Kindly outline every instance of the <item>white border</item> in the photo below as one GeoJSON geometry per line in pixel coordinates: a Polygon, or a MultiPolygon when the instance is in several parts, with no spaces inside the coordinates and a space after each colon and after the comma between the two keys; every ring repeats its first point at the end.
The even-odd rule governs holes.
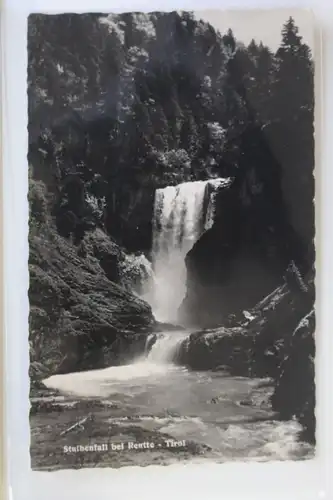
{"type": "MultiPolygon", "coordinates": [[[[153,466],[144,468],[100,469],[47,473],[29,472],[28,378],[28,336],[27,331],[28,309],[27,290],[28,286],[27,203],[27,170],[26,29],[26,17],[29,12],[101,12],[137,10],[201,10],[209,8],[253,8],[290,7],[287,2],[261,0],[247,1],[190,0],[175,1],[123,0],[119,5],[111,0],[25,0],[6,0],[3,29],[5,79],[3,91],[4,147],[4,226],[5,278],[6,390],[6,416],[7,456],[11,494],[14,500],[45,500],[102,498],[127,500],[140,499],[204,500],[226,499],[267,500],[276,499],[287,500],[327,498],[333,500],[333,491],[329,467],[333,457],[333,441],[330,427],[332,411],[332,355],[331,308],[333,293],[333,244],[332,231],[333,153],[332,146],[333,128],[328,128],[333,112],[333,95],[326,91],[333,88],[333,11],[329,0],[294,1],[292,7],[312,8],[323,30],[325,44],[323,81],[317,87],[317,108],[325,90],[324,113],[317,123],[316,131],[317,147],[320,141],[320,154],[317,159],[317,232],[318,272],[317,295],[317,347],[318,421],[318,458],[314,461],[290,463],[199,465],[174,465],[166,467],[153,466]]],[[[320,62],[317,57],[317,71],[320,62]]]]}

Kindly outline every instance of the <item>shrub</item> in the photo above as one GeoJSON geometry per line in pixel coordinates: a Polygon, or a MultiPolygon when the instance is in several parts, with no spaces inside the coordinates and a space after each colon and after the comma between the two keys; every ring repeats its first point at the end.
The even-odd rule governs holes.
{"type": "Polygon", "coordinates": [[[38,181],[31,179],[29,181],[29,191],[28,193],[30,224],[36,225],[38,226],[46,222],[47,216],[47,206],[46,187],[42,181],[38,181]]]}

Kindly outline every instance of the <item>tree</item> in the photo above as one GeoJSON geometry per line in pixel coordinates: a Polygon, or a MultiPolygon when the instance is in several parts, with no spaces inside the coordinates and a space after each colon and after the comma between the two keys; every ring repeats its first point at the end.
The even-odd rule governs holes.
{"type": "Polygon", "coordinates": [[[254,108],[256,120],[258,124],[268,123],[272,118],[271,102],[272,98],[272,92],[274,84],[274,79],[275,63],[274,56],[270,49],[262,44],[259,44],[255,58],[256,62],[252,76],[251,94],[250,98],[254,108]]]}
{"type": "Polygon", "coordinates": [[[236,46],[236,40],[233,33],[232,29],[228,29],[227,33],[223,36],[222,40],[224,45],[227,50],[227,52],[231,55],[235,52],[236,46]]]}
{"type": "Polygon", "coordinates": [[[291,16],[283,26],[282,31],[282,42],[280,48],[278,52],[282,53],[283,52],[288,53],[288,52],[292,54],[297,55],[299,48],[302,44],[302,38],[299,34],[299,29],[295,24],[294,20],[291,16]]]}
{"type": "Polygon", "coordinates": [[[291,17],[283,27],[282,32],[282,41],[276,55],[278,65],[276,75],[276,104],[280,109],[280,113],[284,114],[285,118],[291,119],[296,118],[298,113],[303,110],[313,111],[313,89],[314,85],[313,74],[313,67],[311,57],[311,52],[308,46],[302,42],[302,38],[298,33],[298,29],[295,25],[294,21],[291,17]]]}
{"type": "Polygon", "coordinates": [[[163,109],[160,104],[156,103],[154,99],[151,99],[149,108],[151,120],[152,125],[154,133],[154,137],[152,138],[152,142],[158,150],[167,150],[169,143],[170,139],[169,134],[170,134],[168,122],[163,109]]]}
{"type": "Polygon", "coordinates": [[[181,127],[180,134],[180,148],[186,150],[190,157],[194,157],[197,151],[198,147],[199,140],[197,126],[195,121],[193,115],[189,109],[185,114],[185,118],[181,127]]]}

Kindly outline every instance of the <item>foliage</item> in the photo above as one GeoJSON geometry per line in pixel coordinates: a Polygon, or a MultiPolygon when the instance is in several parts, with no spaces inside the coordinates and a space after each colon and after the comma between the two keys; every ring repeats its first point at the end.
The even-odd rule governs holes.
{"type": "Polygon", "coordinates": [[[29,189],[28,196],[30,215],[29,221],[31,226],[38,226],[46,221],[47,211],[47,205],[46,192],[45,185],[40,181],[36,181],[32,179],[29,179],[29,189]]]}

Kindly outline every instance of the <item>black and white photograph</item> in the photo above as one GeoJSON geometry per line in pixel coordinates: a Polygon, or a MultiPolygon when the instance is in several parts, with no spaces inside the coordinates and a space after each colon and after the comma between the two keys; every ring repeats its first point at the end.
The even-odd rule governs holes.
{"type": "Polygon", "coordinates": [[[263,11],[186,11],[158,12],[31,14],[28,19],[28,44],[27,91],[28,95],[29,257],[30,455],[32,470],[51,472],[64,469],[240,462],[298,461],[311,459],[316,455],[315,312],[315,232],[314,53],[313,20],[308,10],[269,10],[263,11]]]}

